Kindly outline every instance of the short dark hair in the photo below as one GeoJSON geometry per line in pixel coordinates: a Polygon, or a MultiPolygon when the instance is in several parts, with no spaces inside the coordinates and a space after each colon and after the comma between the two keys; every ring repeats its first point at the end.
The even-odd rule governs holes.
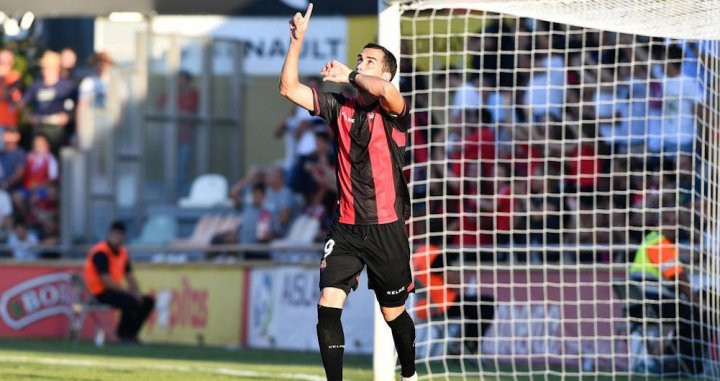
{"type": "Polygon", "coordinates": [[[259,182],[254,184],[253,184],[251,188],[252,192],[256,192],[256,191],[260,192],[264,194],[266,193],[266,186],[263,182],[259,182]]]}
{"type": "Polygon", "coordinates": [[[383,51],[384,56],[383,63],[383,69],[385,72],[389,72],[391,75],[390,81],[393,79],[397,71],[397,61],[394,55],[389,50],[382,46],[378,44],[374,43],[368,43],[362,48],[364,49],[368,48],[373,49],[377,49],[383,51]]]}
{"type": "Polygon", "coordinates": [[[120,232],[124,234],[127,230],[126,226],[124,222],[118,220],[113,222],[112,223],[110,227],[110,231],[116,231],[120,232]]]}

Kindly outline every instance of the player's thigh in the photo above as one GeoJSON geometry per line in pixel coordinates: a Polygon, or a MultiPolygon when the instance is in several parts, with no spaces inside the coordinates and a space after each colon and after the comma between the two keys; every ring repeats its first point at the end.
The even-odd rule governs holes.
{"type": "Polygon", "coordinates": [[[340,289],[347,295],[358,286],[358,277],[364,265],[351,242],[340,233],[334,232],[337,234],[331,234],[325,245],[320,267],[320,279],[319,286],[321,290],[328,288],[340,289]]]}
{"type": "Polygon", "coordinates": [[[374,290],[379,303],[383,307],[396,307],[403,306],[408,296],[413,289],[410,265],[410,250],[406,231],[403,222],[398,222],[391,224],[379,225],[373,228],[368,234],[368,243],[364,255],[368,269],[368,280],[370,285],[374,290]]]}

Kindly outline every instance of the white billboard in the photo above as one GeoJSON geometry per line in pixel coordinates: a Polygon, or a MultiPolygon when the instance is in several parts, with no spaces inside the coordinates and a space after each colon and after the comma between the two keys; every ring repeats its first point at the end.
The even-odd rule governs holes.
{"type": "MultiPolygon", "coordinates": [[[[212,16],[158,16],[152,19],[152,32],[159,35],[176,35],[190,37],[209,37],[242,41],[246,43],[244,67],[247,74],[261,76],[279,76],[289,43],[289,31],[288,22],[291,15],[286,17],[234,17],[212,16]]],[[[299,65],[299,75],[318,75],[324,64],[333,59],[344,61],[347,56],[347,23],[344,17],[314,17],[311,21],[306,35],[299,65]]],[[[199,44],[189,42],[182,45],[181,68],[197,75],[201,62],[201,48],[199,44]]],[[[216,72],[228,70],[232,64],[232,57],[228,56],[225,49],[216,48],[212,55],[216,72]]]]}
{"type": "MultiPolygon", "coordinates": [[[[250,272],[250,282],[248,308],[248,345],[253,348],[265,348],[310,351],[319,351],[316,333],[319,272],[319,268],[311,268],[296,266],[286,266],[274,268],[253,268],[250,272]]],[[[373,352],[373,321],[374,293],[367,289],[367,278],[363,271],[358,290],[350,294],[344,307],[342,316],[346,353],[369,354],[373,352]]]]}

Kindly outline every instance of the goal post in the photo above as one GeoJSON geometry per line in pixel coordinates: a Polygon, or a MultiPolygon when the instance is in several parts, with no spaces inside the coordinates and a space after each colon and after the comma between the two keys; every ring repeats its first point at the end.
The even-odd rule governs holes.
{"type": "MultiPolygon", "coordinates": [[[[407,304],[416,322],[417,363],[420,379],[477,379],[481,377],[509,377],[513,379],[545,379],[551,376],[604,376],[614,380],[634,375],[655,376],[696,373],[696,379],[720,379],[720,74],[720,1],[563,0],[379,1],[379,42],[395,53],[400,61],[397,83],[413,114],[406,168],[412,197],[412,218],[408,221],[417,294],[407,304]],[[671,279],[682,271],[697,299],[689,300],[680,281],[671,279]],[[639,262],[641,258],[662,263],[653,270],[639,262]],[[677,268],[662,248],[677,252],[677,268]]],[[[379,335],[382,318],[376,319],[375,380],[387,379],[396,357],[388,355],[388,334],[379,335]]]]}

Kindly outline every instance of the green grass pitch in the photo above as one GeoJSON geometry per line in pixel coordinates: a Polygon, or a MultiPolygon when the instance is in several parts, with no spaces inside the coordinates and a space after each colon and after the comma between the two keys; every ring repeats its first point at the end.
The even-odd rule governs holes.
{"type": "MultiPolygon", "coordinates": [[[[71,343],[55,340],[20,340],[0,339],[0,381],[28,380],[37,381],[76,381],[147,381],[254,380],[297,380],[318,381],[325,380],[319,354],[282,351],[256,350],[228,350],[220,348],[160,345],[132,346],[107,345],[99,348],[87,342],[71,343]]],[[[609,377],[597,376],[577,377],[552,374],[516,377],[487,375],[480,378],[475,377],[465,378],[486,381],[556,381],[588,380],[611,381],[628,381],[632,380],[659,381],[661,378],[631,377],[609,377]]],[[[372,359],[368,356],[345,356],[345,381],[372,381],[372,359]]],[[[459,365],[450,363],[448,369],[443,366],[449,364],[434,364],[432,373],[440,373],[444,370],[461,375],[459,365]]],[[[438,377],[434,380],[461,380],[462,377],[438,377]]]]}

